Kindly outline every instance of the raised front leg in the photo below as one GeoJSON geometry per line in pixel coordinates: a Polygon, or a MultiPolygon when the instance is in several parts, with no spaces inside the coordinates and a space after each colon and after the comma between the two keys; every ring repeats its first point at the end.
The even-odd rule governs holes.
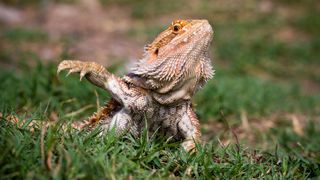
{"type": "Polygon", "coordinates": [[[58,65],[58,69],[57,71],[58,75],[62,70],[69,70],[67,76],[72,73],[80,73],[80,81],[85,76],[91,83],[101,88],[104,88],[104,84],[108,81],[107,80],[111,75],[103,66],[94,62],[86,62],[74,60],[64,60],[58,65]]]}
{"type": "Polygon", "coordinates": [[[132,88],[125,82],[121,79],[110,73],[101,65],[94,62],[86,62],[70,60],[64,60],[59,64],[57,72],[64,70],[69,70],[68,75],[72,73],[80,73],[80,80],[85,76],[91,83],[110,92],[113,98],[115,99],[126,108],[132,110],[141,110],[147,106],[147,104],[151,102],[151,98],[146,92],[146,91],[141,88],[136,87],[132,88]]]}
{"type": "Polygon", "coordinates": [[[195,143],[200,143],[201,141],[201,134],[199,121],[196,116],[191,106],[192,105],[185,105],[189,107],[186,108],[186,112],[183,113],[182,118],[178,124],[178,129],[183,136],[184,136],[184,140],[182,144],[183,148],[187,151],[190,151],[194,149],[195,147],[195,143]]]}

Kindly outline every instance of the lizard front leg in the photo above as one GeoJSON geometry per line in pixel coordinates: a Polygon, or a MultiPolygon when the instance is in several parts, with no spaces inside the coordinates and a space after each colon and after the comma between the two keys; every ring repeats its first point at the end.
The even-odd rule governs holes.
{"type": "Polygon", "coordinates": [[[73,60],[63,60],[58,66],[58,73],[63,70],[69,70],[68,75],[72,73],[80,73],[80,80],[85,76],[91,83],[110,92],[113,98],[115,99],[127,109],[130,110],[141,110],[145,108],[147,104],[151,102],[151,98],[146,91],[141,88],[132,88],[125,82],[121,79],[110,73],[101,65],[94,62],[85,62],[73,60]]]}
{"type": "Polygon", "coordinates": [[[190,104],[186,104],[186,111],[184,112],[180,121],[178,124],[178,129],[184,138],[184,140],[182,144],[182,146],[185,150],[189,152],[195,148],[195,143],[200,143],[201,141],[201,134],[199,121],[196,116],[190,104]]]}
{"type": "Polygon", "coordinates": [[[58,75],[62,70],[69,70],[67,77],[69,74],[76,73],[80,73],[80,81],[85,76],[91,83],[101,88],[104,88],[104,85],[108,78],[111,74],[101,65],[94,62],[86,62],[74,60],[64,60],[58,65],[58,69],[57,71],[58,75]]]}

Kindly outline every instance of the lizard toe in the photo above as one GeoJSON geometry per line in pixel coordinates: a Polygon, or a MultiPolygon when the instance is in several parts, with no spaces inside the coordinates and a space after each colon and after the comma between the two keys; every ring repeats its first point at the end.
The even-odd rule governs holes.
{"type": "Polygon", "coordinates": [[[81,82],[82,78],[89,72],[85,69],[82,69],[80,73],[80,80],[81,82]]]}

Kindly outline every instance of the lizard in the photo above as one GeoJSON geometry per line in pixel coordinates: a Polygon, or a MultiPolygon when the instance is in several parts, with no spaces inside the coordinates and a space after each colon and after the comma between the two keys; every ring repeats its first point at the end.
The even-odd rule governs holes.
{"type": "Polygon", "coordinates": [[[207,20],[201,19],[191,19],[189,20],[176,20],[165,30],[158,35],[153,42],[145,46],[143,57],[133,66],[130,73],[122,77],[119,77],[107,71],[104,66],[91,61],[67,60],[62,61],[58,66],[57,74],[64,70],[69,70],[68,75],[74,73],[80,73],[80,80],[84,77],[93,84],[109,92],[111,96],[111,100],[84,123],[74,126],[80,129],[94,125],[99,124],[105,134],[113,129],[117,134],[121,135],[129,132],[135,136],[139,136],[145,128],[152,133],[161,133],[166,137],[170,137],[175,140],[182,140],[182,147],[189,152],[195,148],[195,144],[201,142],[201,137],[200,124],[193,108],[191,100],[194,94],[205,85],[207,81],[213,77],[214,73],[209,54],[209,50],[213,35],[213,31],[211,26],[207,20]]]}

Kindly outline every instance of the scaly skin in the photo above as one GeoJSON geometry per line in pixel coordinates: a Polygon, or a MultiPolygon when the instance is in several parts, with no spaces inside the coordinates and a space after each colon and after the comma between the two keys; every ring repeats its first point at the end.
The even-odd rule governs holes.
{"type": "Polygon", "coordinates": [[[200,125],[192,107],[191,100],[195,92],[199,89],[213,76],[213,72],[210,59],[208,53],[213,34],[210,24],[205,20],[178,20],[173,22],[171,26],[157,37],[150,45],[146,46],[145,53],[143,57],[136,65],[129,74],[121,78],[117,77],[109,72],[102,66],[93,62],[87,62],[67,60],[61,62],[58,67],[58,73],[63,70],[69,70],[69,73],[80,73],[80,79],[85,77],[93,84],[107,91],[111,94],[112,98],[108,104],[104,106],[86,122],[75,127],[80,129],[93,126],[98,123],[107,132],[113,129],[120,135],[129,132],[137,136],[146,128],[152,133],[156,131],[177,140],[183,140],[182,146],[188,151],[195,149],[195,143],[199,143],[201,139],[200,125]]]}

